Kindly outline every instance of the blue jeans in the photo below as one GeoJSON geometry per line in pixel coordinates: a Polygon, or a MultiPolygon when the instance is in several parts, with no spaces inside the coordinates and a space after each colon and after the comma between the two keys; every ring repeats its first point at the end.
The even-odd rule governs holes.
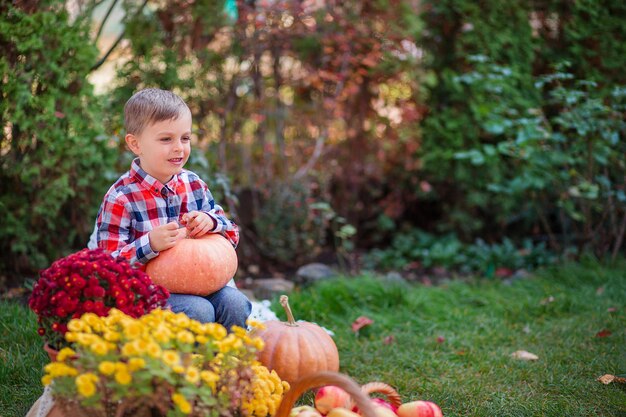
{"type": "Polygon", "coordinates": [[[203,323],[216,322],[222,325],[228,329],[232,326],[236,325],[245,329],[246,327],[246,321],[251,312],[251,303],[244,294],[237,289],[229,286],[226,286],[220,290],[207,296],[201,296],[186,294],[176,294],[172,293],[167,303],[175,313],[183,312],[188,316],[193,319],[203,323]]]}

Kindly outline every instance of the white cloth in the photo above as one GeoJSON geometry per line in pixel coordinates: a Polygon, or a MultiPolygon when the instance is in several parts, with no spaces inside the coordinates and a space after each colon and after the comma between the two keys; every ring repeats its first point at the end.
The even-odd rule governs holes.
{"type": "Polygon", "coordinates": [[[47,417],[54,405],[54,401],[51,394],[50,386],[46,386],[42,395],[33,405],[26,416],[27,417],[47,417]]]}

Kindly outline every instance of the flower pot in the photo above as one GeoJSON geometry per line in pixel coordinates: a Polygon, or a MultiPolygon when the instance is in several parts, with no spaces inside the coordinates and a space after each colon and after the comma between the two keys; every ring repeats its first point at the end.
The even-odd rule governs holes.
{"type": "Polygon", "coordinates": [[[53,411],[57,411],[58,415],[52,415],[50,414],[46,417],[165,417],[167,410],[161,410],[157,408],[143,405],[135,406],[131,404],[122,402],[114,403],[107,403],[104,409],[94,409],[90,407],[83,407],[72,401],[57,400],[53,411]]]}
{"type": "Polygon", "coordinates": [[[51,362],[57,361],[56,360],[57,356],[59,352],[59,351],[54,349],[51,347],[46,343],[43,347],[49,357],[51,362]]]}

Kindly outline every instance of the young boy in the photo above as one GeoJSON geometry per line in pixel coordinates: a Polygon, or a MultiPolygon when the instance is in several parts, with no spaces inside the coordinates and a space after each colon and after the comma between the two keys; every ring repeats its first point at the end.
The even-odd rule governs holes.
{"type": "MultiPolygon", "coordinates": [[[[143,264],[158,256],[159,252],[173,247],[177,242],[179,223],[186,227],[190,236],[197,237],[209,233],[219,233],[236,246],[239,239],[238,227],[226,217],[221,207],[216,205],[206,184],[194,173],[183,168],[190,155],[192,118],[190,110],[183,100],[172,92],[151,88],[139,91],[128,100],[124,108],[126,133],[125,140],[129,148],[137,157],[132,163],[131,168],[114,183],[106,194],[98,214],[94,233],[97,246],[110,252],[115,256],[123,256],[132,263],[139,262],[143,264]]],[[[216,292],[205,297],[187,294],[172,294],[168,302],[174,312],[183,312],[193,319],[203,322],[217,322],[229,328],[233,325],[244,327],[251,310],[251,304],[244,294],[233,286],[227,286],[216,292]]],[[[95,246],[92,238],[89,247],[95,246]]]]}

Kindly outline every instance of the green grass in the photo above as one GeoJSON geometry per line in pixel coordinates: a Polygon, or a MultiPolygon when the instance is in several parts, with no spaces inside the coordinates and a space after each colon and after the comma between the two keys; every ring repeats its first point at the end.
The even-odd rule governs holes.
{"type": "Polygon", "coordinates": [[[315,322],[333,330],[340,353],[341,369],[360,383],[383,381],[395,387],[405,401],[424,399],[438,403],[447,416],[626,416],[626,391],[615,384],[606,386],[595,380],[600,375],[626,373],[626,310],[626,267],[606,268],[591,264],[584,266],[571,265],[544,272],[537,276],[508,286],[497,282],[479,281],[468,283],[455,282],[440,288],[394,284],[370,278],[349,279],[325,283],[289,296],[296,318],[315,322]],[[375,322],[356,336],[351,330],[349,324],[360,315],[371,317],[375,322]],[[537,362],[514,361],[509,355],[516,350],[526,350],[540,356],[537,362]],[[601,329],[609,329],[613,335],[603,338],[594,337],[601,329]],[[396,342],[386,346],[382,341],[391,334],[396,342]],[[554,302],[544,304],[540,301],[553,296],[554,302]],[[618,308],[613,314],[606,310],[610,307],[618,308]],[[436,342],[438,335],[446,339],[441,343],[436,342]]]}
{"type": "Polygon", "coordinates": [[[43,367],[49,359],[43,348],[42,338],[37,333],[36,316],[25,306],[12,302],[0,301],[0,417],[24,417],[31,406],[43,391],[40,379],[43,374],[43,367]]]}
{"type": "MultiPolygon", "coordinates": [[[[596,381],[599,375],[626,373],[626,265],[604,267],[591,264],[562,266],[508,286],[493,281],[455,282],[437,288],[393,283],[365,277],[327,282],[291,295],[290,302],[297,318],[316,322],[335,331],[341,360],[341,369],[360,383],[377,380],[386,382],[395,387],[405,400],[426,399],[439,403],[447,417],[456,416],[626,416],[626,389],[614,384],[606,386],[596,381]],[[372,318],[375,322],[356,336],[349,326],[360,314],[372,318]],[[511,360],[510,353],[522,349],[537,354],[540,358],[536,363],[511,360]],[[601,329],[609,329],[613,334],[604,338],[594,337],[601,329]],[[384,337],[395,336],[395,343],[383,344],[384,337]],[[545,304],[540,302],[552,295],[555,301],[545,304]],[[441,343],[436,342],[438,335],[446,339],[441,343]],[[618,309],[612,313],[606,311],[610,306],[618,309]]],[[[1,300],[0,305],[0,417],[23,417],[42,391],[40,378],[47,359],[36,331],[35,317],[26,307],[1,300]]]]}

